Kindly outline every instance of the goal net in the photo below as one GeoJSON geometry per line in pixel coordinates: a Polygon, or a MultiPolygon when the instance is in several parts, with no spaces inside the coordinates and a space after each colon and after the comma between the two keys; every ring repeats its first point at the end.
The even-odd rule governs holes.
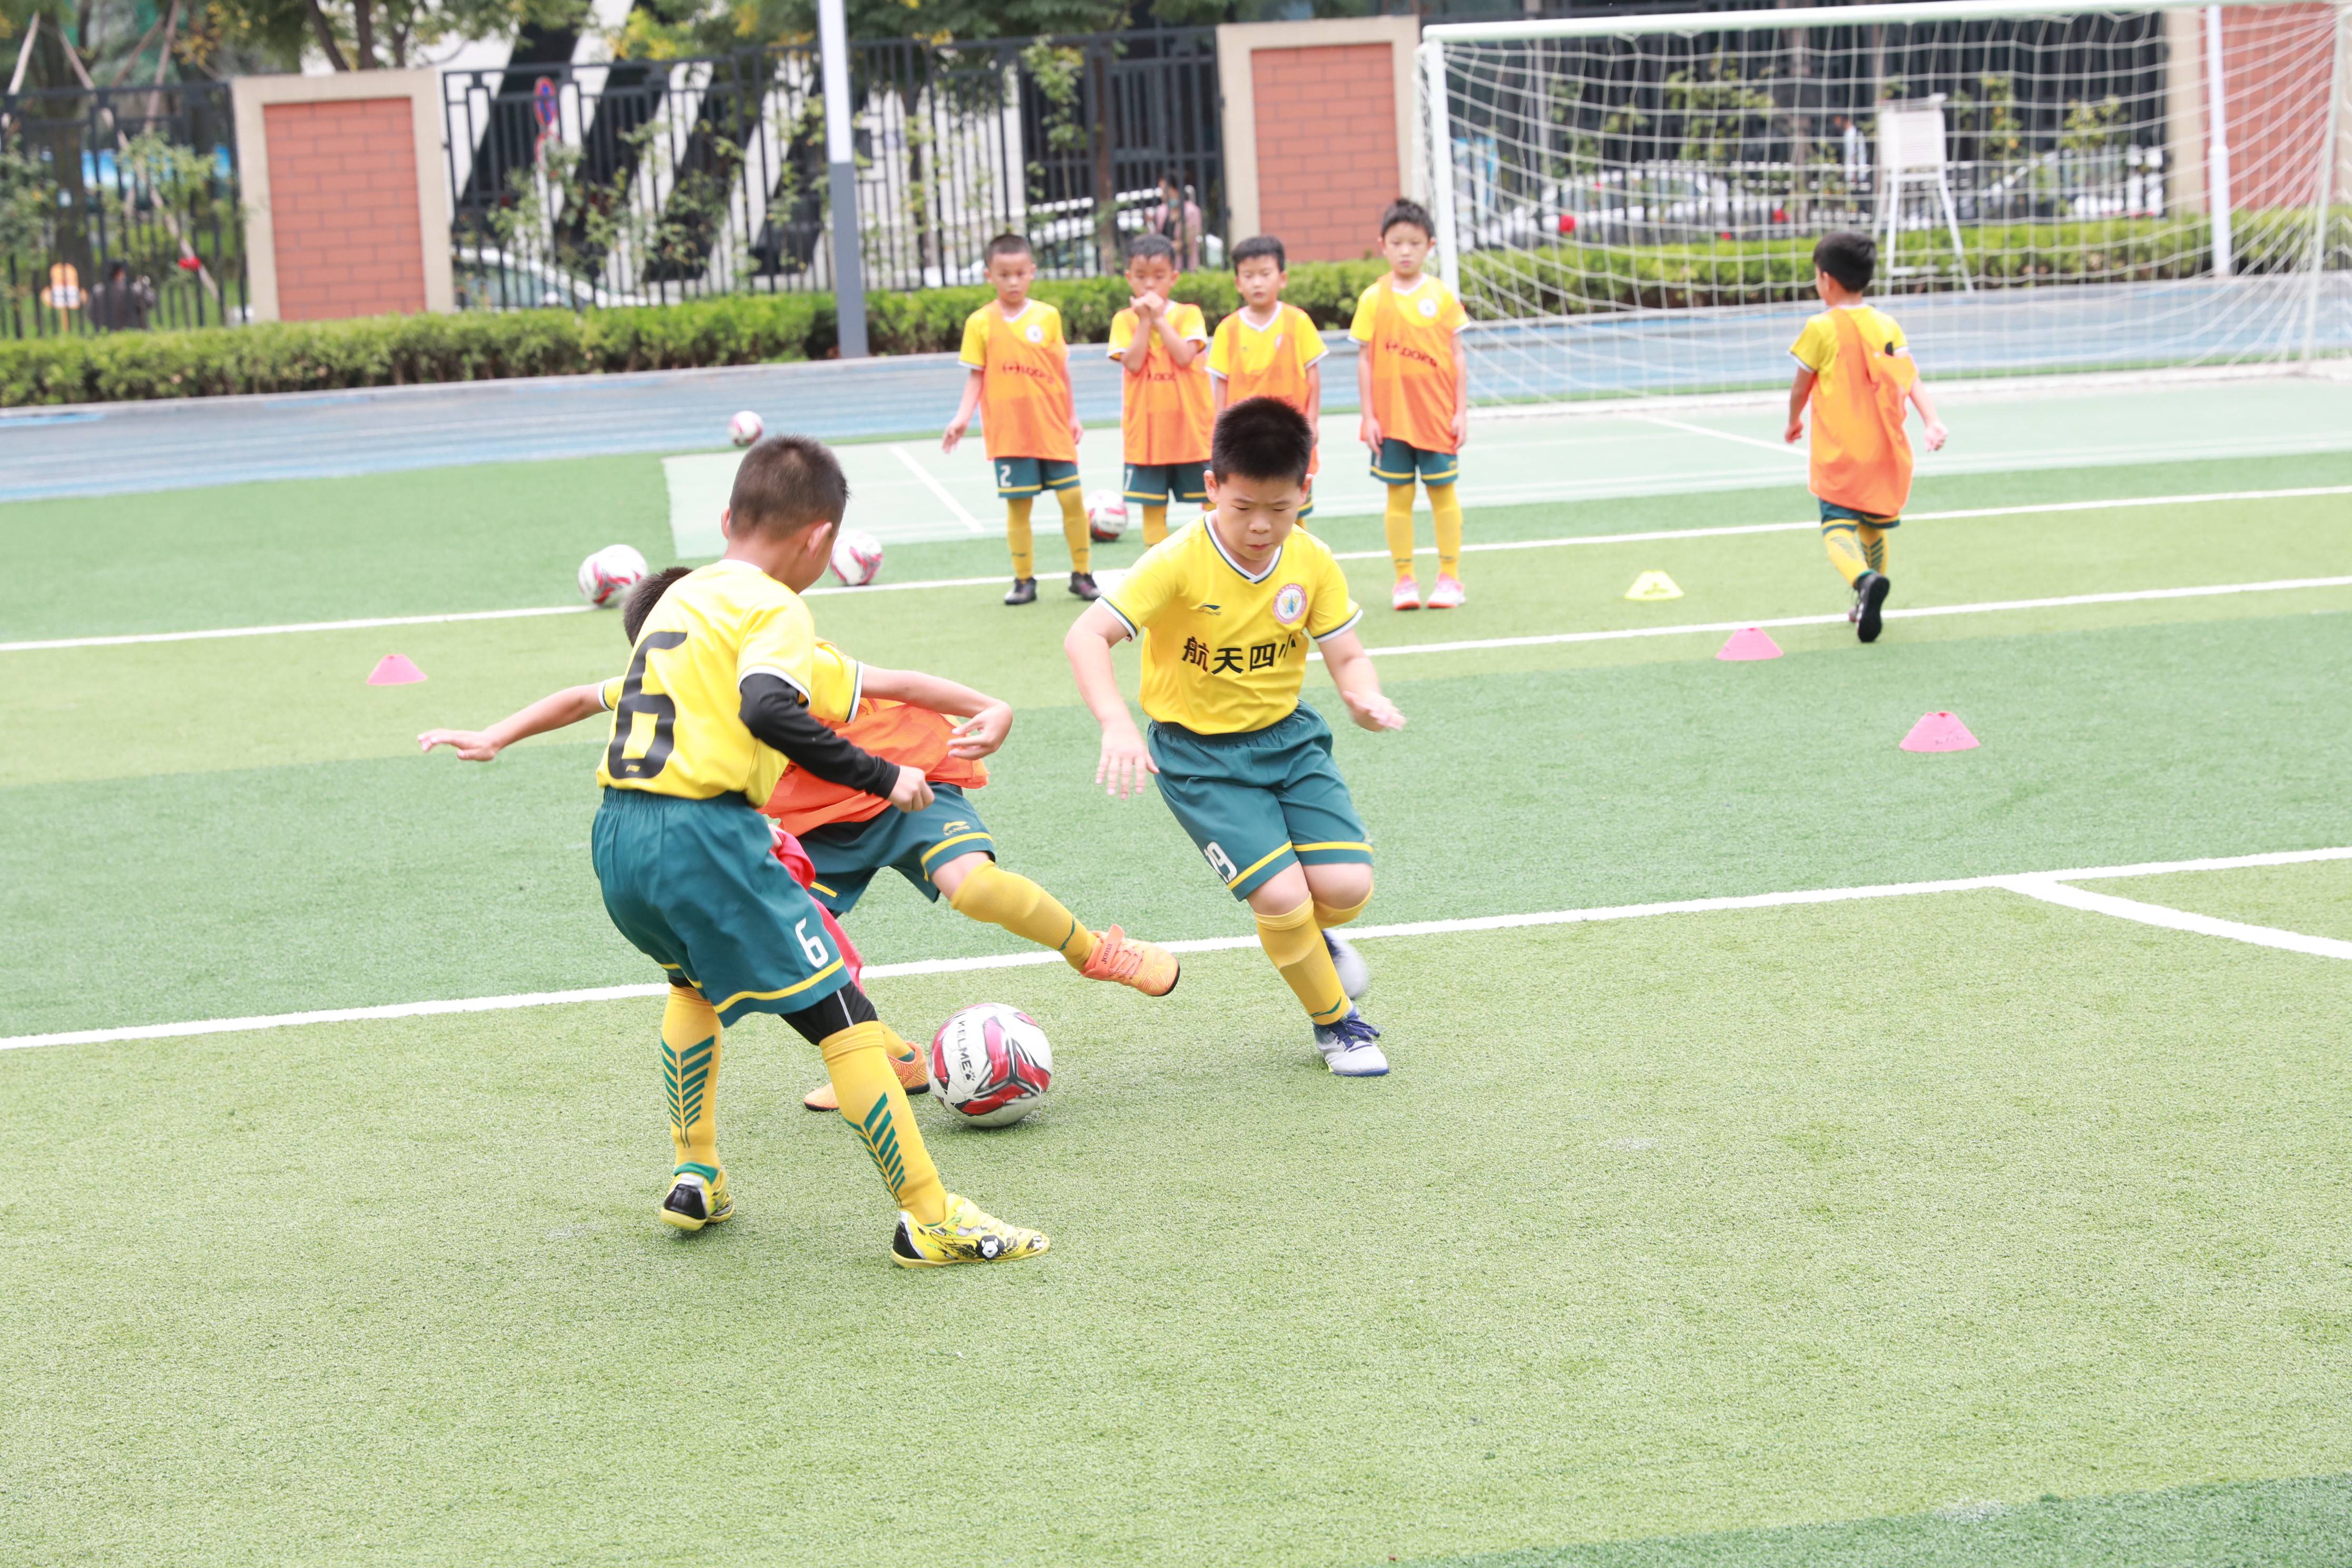
{"type": "Polygon", "coordinates": [[[1469,309],[1480,402],[1732,390],[1786,384],[1789,343],[1817,302],[1810,253],[1822,233],[1856,229],[1878,241],[1877,283],[1931,376],[2305,364],[2352,353],[2352,7],[2335,4],[2141,5],[2092,11],[2041,0],[1941,0],[1936,3],[1429,26],[1421,49],[1423,147],[1442,271],[1469,309]]]}

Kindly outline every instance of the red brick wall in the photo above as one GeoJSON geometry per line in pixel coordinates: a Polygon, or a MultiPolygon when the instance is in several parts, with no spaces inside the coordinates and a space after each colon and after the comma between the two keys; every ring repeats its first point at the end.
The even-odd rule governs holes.
{"type": "Polygon", "coordinates": [[[2336,26],[2332,6],[2319,4],[2226,8],[2222,14],[2223,69],[2231,167],[2231,205],[2242,210],[2305,205],[2312,202],[2321,173],[2332,60],[2328,46],[2336,26]]]}
{"type": "Polygon", "coordinates": [[[266,104],[264,111],[280,320],[299,321],[425,310],[425,298],[412,104],[404,98],[266,104]]]}
{"type": "Polygon", "coordinates": [[[1291,259],[1353,259],[1376,250],[1379,214],[1400,195],[1394,66],[1391,47],[1386,43],[1255,49],[1251,55],[1261,229],[1282,239],[1291,259]]]}

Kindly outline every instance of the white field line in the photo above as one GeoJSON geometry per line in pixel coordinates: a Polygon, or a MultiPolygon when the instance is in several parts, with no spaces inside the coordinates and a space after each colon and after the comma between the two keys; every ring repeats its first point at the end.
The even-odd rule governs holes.
{"type": "MultiPolygon", "coordinates": [[[[2024,892],[2022,885],[2095,880],[2352,859],[2352,846],[2005,875],[1712,898],[1575,910],[1484,916],[1350,928],[1352,940],[1378,940],[1612,921],[1664,915],[1707,913],[1998,889],[2024,892]]],[[[264,1030],[314,1024],[380,1020],[653,997],[666,993],[667,985],[656,983],[613,986],[0,1037],[0,1050],[184,1037],[264,1030]]],[[[1065,962],[1057,952],[1032,949],[1022,952],[867,965],[866,976],[882,978],[1049,965],[1065,962]]],[[[1170,952],[1188,954],[1256,947],[1253,937],[1223,937],[1165,942],[1170,952]]]]}
{"type": "Polygon", "coordinates": [[[1804,460],[1810,460],[1809,451],[1786,443],[1778,443],[1738,434],[1722,431],[1654,414],[1635,414],[1628,416],[1638,421],[1771,451],[1804,460]]]}
{"type": "Polygon", "coordinates": [[[2026,876],[2001,879],[2001,886],[2015,893],[2061,906],[2154,926],[2319,956],[2352,961],[2352,942],[2218,918],[2072,887],[2052,877],[2026,876]]]}
{"type": "Polygon", "coordinates": [[[982,523],[937,478],[923,468],[903,444],[896,444],[889,447],[894,456],[973,534],[983,532],[982,523]]]}
{"type": "MultiPolygon", "coordinates": [[[[1413,645],[1366,645],[1366,652],[1377,659],[1404,656],[1733,632],[1748,628],[1782,628],[1845,623],[1844,614],[1821,615],[1514,637],[1413,645]]],[[[2032,599],[1910,607],[1885,611],[1886,618],[1920,618],[2308,589],[2352,586],[2352,575],[2243,584],[2162,588],[2032,599]]],[[[1320,659],[1321,654],[1310,652],[1309,659],[1320,659]]]]}
{"type": "MultiPolygon", "coordinates": [[[[491,620],[584,613],[589,605],[564,605],[145,634],[133,634],[0,643],[0,653],[40,651],[491,620]]],[[[2228,501],[2307,498],[2352,494],[2352,485],[2153,497],[2126,498],[1907,514],[1906,521],[1963,520],[2228,501]]],[[[1814,530],[1817,521],[1659,531],[1533,540],[1465,543],[1464,552],[1528,550],[1669,541],[1814,530]]],[[[1003,573],[982,576],[878,583],[857,588],[834,586],[811,588],[803,596],[892,592],[994,584],[1004,581],[1003,573]]],[[[1388,559],[1386,550],[1334,552],[1340,561],[1388,559]]]]}

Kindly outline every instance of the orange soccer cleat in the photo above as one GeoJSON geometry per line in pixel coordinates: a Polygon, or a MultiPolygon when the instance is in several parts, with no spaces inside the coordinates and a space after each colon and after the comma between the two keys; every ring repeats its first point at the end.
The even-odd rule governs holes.
{"type": "Polygon", "coordinates": [[[1161,946],[1127,937],[1117,925],[1098,934],[1095,952],[1080,972],[1087,979],[1121,983],[1150,996],[1162,996],[1172,991],[1181,974],[1178,960],[1161,946]]]}
{"type": "MultiPolygon", "coordinates": [[[[908,1056],[903,1058],[892,1056],[892,1064],[904,1091],[910,1097],[929,1091],[929,1073],[920,1047],[908,1047],[908,1056]]],[[[803,1098],[803,1108],[813,1111],[838,1111],[840,1103],[830,1079],[810,1090],[803,1098]]]]}

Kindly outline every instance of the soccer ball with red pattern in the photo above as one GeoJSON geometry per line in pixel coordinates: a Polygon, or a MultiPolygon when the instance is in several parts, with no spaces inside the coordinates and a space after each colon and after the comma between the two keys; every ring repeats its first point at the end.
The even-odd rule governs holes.
{"type": "Polygon", "coordinates": [[[583,596],[592,606],[604,607],[625,597],[630,589],[647,575],[649,568],[642,553],[628,544],[614,544],[593,552],[582,563],[577,576],[577,585],[583,596]]]}
{"type": "Polygon", "coordinates": [[[1129,513],[1124,499],[1118,491],[1099,489],[1087,495],[1084,500],[1091,538],[1097,542],[1111,542],[1122,537],[1129,524],[1129,513]]]}
{"type": "Polygon", "coordinates": [[[858,530],[843,530],[838,535],[831,555],[831,570],[844,584],[853,587],[866,585],[875,580],[882,567],[884,553],[880,542],[870,533],[858,530]]]}
{"type": "Polygon", "coordinates": [[[938,1100],[959,1119],[978,1127],[1004,1127],[1021,1120],[1041,1104],[1052,1082],[1052,1050],[1044,1031],[1031,1016],[1005,1004],[980,1004],[961,1009],[944,1023],[933,1039],[929,1058],[929,1078],[938,1100]]]}

